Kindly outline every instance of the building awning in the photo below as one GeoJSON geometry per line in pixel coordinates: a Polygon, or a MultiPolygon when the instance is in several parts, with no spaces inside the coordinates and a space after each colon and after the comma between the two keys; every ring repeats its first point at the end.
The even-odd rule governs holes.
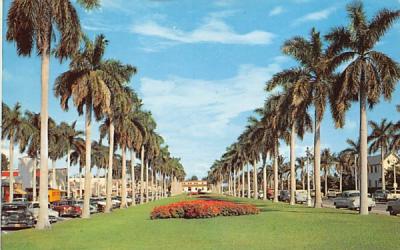
{"type": "Polygon", "coordinates": [[[16,194],[26,195],[28,193],[23,190],[19,188],[16,188],[15,191],[16,194]]]}

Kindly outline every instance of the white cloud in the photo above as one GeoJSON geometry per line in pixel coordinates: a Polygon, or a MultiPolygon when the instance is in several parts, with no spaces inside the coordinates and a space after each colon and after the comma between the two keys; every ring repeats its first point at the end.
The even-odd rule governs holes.
{"type": "Polygon", "coordinates": [[[227,7],[233,4],[235,0],[215,0],[214,3],[214,5],[221,7],[227,7]]]}
{"type": "Polygon", "coordinates": [[[294,21],[294,24],[298,24],[310,21],[316,21],[326,19],[337,9],[333,7],[329,7],[331,8],[324,9],[316,12],[312,12],[303,16],[299,18],[294,21]]]}
{"type": "Polygon", "coordinates": [[[159,126],[160,133],[164,135],[174,155],[185,156],[182,160],[189,173],[202,172],[209,168],[212,162],[224,152],[225,148],[243,129],[242,125],[236,124],[234,120],[244,113],[252,110],[263,105],[266,94],[263,90],[265,83],[272,75],[280,70],[279,65],[274,63],[266,67],[258,67],[251,65],[242,65],[235,76],[226,79],[216,80],[208,80],[184,78],[176,76],[171,76],[166,79],[154,79],[145,77],[140,79],[140,90],[146,107],[152,111],[159,126]]]}
{"type": "Polygon", "coordinates": [[[282,6],[278,6],[274,8],[269,12],[269,16],[273,16],[281,14],[284,10],[282,6]]]}
{"type": "Polygon", "coordinates": [[[203,24],[191,31],[183,31],[175,26],[169,27],[160,24],[152,20],[136,24],[131,28],[131,32],[146,36],[155,37],[179,43],[211,43],[234,44],[247,44],[251,45],[262,44],[270,44],[275,35],[269,32],[258,30],[251,31],[247,33],[238,33],[221,19],[221,18],[232,14],[232,12],[223,12],[222,14],[214,13],[210,14],[207,18],[204,19],[203,24]]]}

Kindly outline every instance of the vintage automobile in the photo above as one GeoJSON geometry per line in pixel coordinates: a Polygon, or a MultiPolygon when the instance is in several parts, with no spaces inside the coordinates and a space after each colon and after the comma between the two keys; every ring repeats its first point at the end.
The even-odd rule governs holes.
{"type": "MultiPolygon", "coordinates": [[[[82,200],[69,200],[69,204],[74,206],[78,206],[83,210],[84,205],[84,201],[82,200]]],[[[98,213],[98,210],[97,205],[94,204],[90,202],[89,205],[90,209],[90,213],[92,214],[94,213],[98,213]]]]}
{"type": "Polygon", "coordinates": [[[307,197],[308,195],[307,190],[296,190],[295,193],[295,199],[296,203],[302,203],[302,204],[307,202],[307,197]]]}
{"type": "Polygon", "coordinates": [[[281,190],[279,194],[279,198],[278,196],[279,201],[288,201],[286,202],[290,201],[290,192],[287,190],[281,190]]]}
{"type": "Polygon", "coordinates": [[[268,188],[267,191],[267,199],[273,199],[274,197],[274,189],[270,188],[268,188]]]}
{"type": "Polygon", "coordinates": [[[391,214],[389,215],[397,216],[395,215],[400,214],[400,199],[398,199],[394,201],[389,201],[387,205],[387,209],[386,210],[391,214]]]}
{"type": "Polygon", "coordinates": [[[400,199],[400,193],[394,190],[392,190],[388,192],[387,196],[387,200],[395,200],[400,199]]]}
{"type": "Polygon", "coordinates": [[[81,216],[82,212],[81,208],[79,206],[71,204],[71,202],[67,200],[61,200],[63,201],[55,202],[52,205],[52,209],[58,212],[59,216],[62,217],[77,217],[81,216]]]}
{"type": "Polygon", "coordinates": [[[341,193],[337,190],[333,189],[328,189],[327,193],[327,197],[330,198],[335,198],[341,193]]]}
{"type": "Polygon", "coordinates": [[[96,207],[97,208],[97,212],[103,212],[105,211],[106,203],[106,198],[104,197],[94,197],[90,198],[90,203],[91,205],[96,207]]]}
{"type": "MultiPolygon", "coordinates": [[[[28,204],[27,202],[29,211],[31,211],[35,219],[35,223],[36,222],[38,218],[39,210],[40,207],[39,202],[31,202],[29,203],[28,204]]],[[[58,221],[59,217],[58,212],[50,208],[50,203],[48,206],[49,209],[48,210],[49,221],[50,223],[54,223],[58,221]]]]}
{"type": "Polygon", "coordinates": [[[386,190],[379,189],[377,190],[373,193],[374,200],[375,199],[377,201],[386,201],[388,200],[388,196],[390,193],[390,191],[386,190]]]}
{"type": "MultiPolygon", "coordinates": [[[[356,190],[350,190],[348,191],[344,191],[341,196],[334,199],[334,206],[337,208],[360,209],[360,191],[356,190]]],[[[375,203],[369,194],[368,201],[368,209],[370,212],[374,206],[375,208],[375,203]]]]}
{"type": "Polygon", "coordinates": [[[2,205],[1,220],[1,228],[7,229],[28,228],[34,227],[35,221],[35,219],[33,215],[29,210],[26,204],[20,203],[6,203],[2,205]]]}

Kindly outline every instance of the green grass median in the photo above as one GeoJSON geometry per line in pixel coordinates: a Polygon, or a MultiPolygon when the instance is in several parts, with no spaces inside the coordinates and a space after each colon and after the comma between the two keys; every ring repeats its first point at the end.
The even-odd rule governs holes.
{"type": "Polygon", "coordinates": [[[2,242],[2,249],[118,249],[214,249],[398,249],[400,245],[400,218],[381,215],[360,216],[354,212],[344,210],[307,208],[303,206],[290,206],[286,204],[227,197],[211,196],[215,199],[223,199],[238,202],[255,204],[262,211],[257,215],[221,217],[206,219],[172,219],[150,220],[149,215],[153,207],[191,198],[182,195],[148,204],[115,211],[109,214],[94,214],[91,219],[75,219],[54,224],[51,230],[40,231],[36,230],[25,230],[3,235],[2,242]]]}

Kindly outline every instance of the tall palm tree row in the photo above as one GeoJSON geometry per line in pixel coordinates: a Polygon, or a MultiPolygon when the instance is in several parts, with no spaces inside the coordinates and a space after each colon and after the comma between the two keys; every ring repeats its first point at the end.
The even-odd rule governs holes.
{"type": "MultiPolygon", "coordinates": [[[[400,77],[400,69],[397,63],[387,55],[374,49],[375,46],[400,16],[400,10],[381,9],[371,20],[367,20],[362,2],[356,1],[347,5],[347,11],[350,23],[345,27],[335,27],[324,37],[312,27],[309,39],[297,36],[285,41],[282,47],[282,52],[296,60],[298,65],[275,74],[266,84],[266,92],[275,91],[274,95],[268,92],[268,97],[263,108],[258,110],[259,122],[265,132],[257,132],[257,139],[251,141],[249,145],[244,144],[245,154],[251,160],[246,162],[254,165],[255,155],[268,152],[273,155],[274,189],[276,197],[278,189],[278,160],[279,141],[284,141],[290,145],[291,204],[294,204],[294,192],[296,188],[295,151],[295,135],[301,137],[313,128],[314,134],[314,182],[316,194],[314,207],[318,208],[322,206],[321,193],[321,178],[320,169],[323,162],[325,169],[326,178],[329,166],[339,164],[337,160],[332,160],[329,153],[325,152],[325,159],[321,159],[321,126],[326,107],[329,102],[336,127],[343,127],[345,120],[345,114],[353,101],[360,101],[360,120],[359,147],[354,149],[353,155],[358,154],[360,174],[361,204],[360,214],[368,214],[367,199],[367,168],[368,138],[371,144],[370,153],[380,150],[382,160],[387,149],[398,149],[400,144],[400,137],[395,135],[392,128],[397,127],[384,121],[380,125],[370,122],[373,133],[368,137],[366,104],[371,108],[379,102],[381,95],[385,100],[390,100],[396,84],[400,77]],[[272,145],[261,139],[265,135],[274,141],[272,145]],[[313,111],[313,127],[311,118],[307,113],[313,111]]],[[[239,158],[230,158],[222,157],[213,168],[210,174],[229,169],[239,162],[239,158]]],[[[342,161],[350,163],[346,157],[350,152],[346,149],[342,154],[342,161]]],[[[247,128],[239,138],[245,137],[248,133],[247,128]]],[[[385,179],[382,173],[382,187],[385,188],[385,179]]],[[[355,169],[355,179],[359,175],[355,169]]]]}
{"type": "MultiPolygon", "coordinates": [[[[159,170],[159,176],[164,176],[163,183],[165,193],[172,179],[180,179],[185,175],[182,164],[178,161],[172,164],[173,157],[168,157],[163,161],[157,161],[163,140],[155,131],[155,123],[146,123],[151,119],[151,114],[140,109],[141,101],[128,86],[131,76],[137,71],[134,66],[122,64],[119,60],[103,58],[108,42],[103,35],[97,35],[93,42],[82,32],[78,14],[72,1],[67,0],[57,1],[42,0],[24,1],[12,1],[7,18],[7,41],[16,43],[17,55],[30,56],[35,48],[41,59],[41,112],[37,114],[27,111],[25,122],[18,103],[14,110],[5,105],[3,109],[3,127],[8,129],[2,136],[10,141],[10,166],[14,165],[14,144],[20,144],[20,151],[25,152],[36,161],[40,159],[40,210],[37,229],[49,228],[47,207],[48,199],[48,156],[52,160],[53,172],[50,183],[53,187],[57,187],[55,175],[55,164],[57,160],[66,157],[67,169],[76,162],[85,172],[85,192],[82,218],[90,218],[89,203],[91,195],[91,169],[95,164],[97,169],[105,167],[106,160],[100,156],[105,148],[91,140],[93,116],[97,122],[102,120],[108,125],[109,155],[107,162],[107,205],[111,204],[112,182],[116,151],[121,151],[122,199],[125,207],[127,188],[126,175],[127,151],[131,151],[131,165],[132,191],[135,182],[134,173],[136,155],[143,148],[142,162],[151,169],[151,182],[157,184],[155,171],[159,170]],[[51,55],[55,56],[61,63],[66,59],[70,59],[69,69],[57,77],[53,88],[55,96],[60,99],[61,109],[68,111],[70,98],[76,107],[79,115],[85,115],[84,141],[75,124],[68,124],[64,122],[59,125],[50,122],[48,112],[49,72],[51,55]]],[[[87,10],[99,7],[100,0],[76,0],[78,4],[87,10]]],[[[11,200],[13,196],[13,175],[11,172],[10,184],[11,200]]],[[[69,198],[71,193],[68,180],[67,194],[69,198]]],[[[149,186],[149,177],[145,184],[149,186]]]]}
{"type": "MultiPolygon", "coordinates": [[[[23,56],[30,56],[35,46],[37,53],[41,58],[41,114],[40,158],[41,178],[40,187],[40,209],[37,226],[38,229],[44,229],[49,227],[47,206],[48,200],[47,191],[48,193],[48,147],[48,103],[50,55],[53,47],[55,57],[62,61],[67,58],[71,57],[77,50],[82,33],[79,19],[76,9],[69,0],[58,1],[38,0],[30,1],[25,0],[21,1],[13,1],[8,12],[7,19],[7,25],[6,40],[10,42],[15,42],[18,55],[23,56]]],[[[80,0],[77,2],[84,7],[90,9],[98,6],[98,1],[92,0],[80,0]]]]}

